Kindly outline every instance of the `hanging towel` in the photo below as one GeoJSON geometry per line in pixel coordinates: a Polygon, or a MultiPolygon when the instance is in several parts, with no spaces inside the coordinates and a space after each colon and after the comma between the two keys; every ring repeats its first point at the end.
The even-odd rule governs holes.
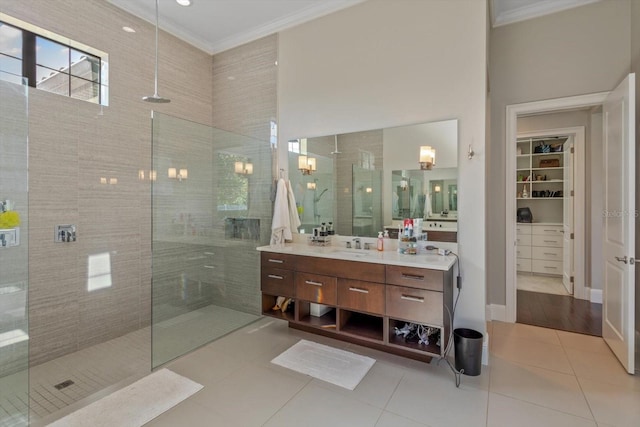
{"type": "Polygon", "coordinates": [[[272,231],[270,243],[271,245],[284,244],[286,240],[292,240],[290,217],[289,215],[288,194],[287,187],[284,179],[280,178],[277,183],[276,196],[274,204],[274,211],[272,223],[272,231]]]}
{"type": "Polygon", "coordinates": [[[297,206],[293,190],[290,181],[287,181],[288,206],[290,223],[290,228],[292,233],[297,233],[298,228],[301,224],[297,209],[297,206]]]}

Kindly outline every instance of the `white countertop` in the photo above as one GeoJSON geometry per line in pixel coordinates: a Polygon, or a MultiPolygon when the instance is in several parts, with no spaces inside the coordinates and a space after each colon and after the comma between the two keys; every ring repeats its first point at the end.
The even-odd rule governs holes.
{"type": "Polygon", "coordinates": [[[336,246],[313,246],[302,243],[289,243],[282,245],[270,245],[258,247],[258,251],[317,257],[331,259],[403,266],[425,268],[446,271],[453,267],[457,258],[453,255],[443,256],[435,254],[425,254],[409,255],[401,254],[396,251],[384,251],[357,249],[347,249],[336,246]]]}

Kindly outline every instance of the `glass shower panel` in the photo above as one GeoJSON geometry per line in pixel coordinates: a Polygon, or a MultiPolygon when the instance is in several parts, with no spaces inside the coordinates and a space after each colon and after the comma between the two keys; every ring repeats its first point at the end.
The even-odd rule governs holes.
{"type": "Polygon", "coordinates": [[[382,171],[368,169],[353,165],[352,175],[353,183],[353,235],[360,236],[376,236],[378,232],[383,230],[382,217],[382,171]]]}
{"type": "Polygon", "coordinates": [[[269,141],[260,141],[178,118],[153,112],[153,149],[152,214],[153,226],[152,249],[153,262],[152,281],[152,364],[154,368],[260,318],[260,305],[258,258],[256,247],[268,243],[270,235],[271,214],[272,156],[269,141]]]}
{"type": "Polygon", "coordinates": [[[2,270],[0,276],[0,426],[28,426],[28,365],[29,348],[27,299],[28,281],[28,145],[27,83],[17,84],[3,80],[0,72],[0,263],[2,270]]]}

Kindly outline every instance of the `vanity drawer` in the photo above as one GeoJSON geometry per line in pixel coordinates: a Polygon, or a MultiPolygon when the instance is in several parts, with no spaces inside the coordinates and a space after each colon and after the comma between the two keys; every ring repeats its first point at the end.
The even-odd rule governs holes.
{"type": "Polygon", "coordinates": [[[561,261],[563,256],[563,247],[532,247],[532,258],[540,260],[561,261]]]}
{"type": "Polygon", "coordinates": [[[531,272],[532,268],[532,261],[530,258],[526,259],[520,258],[516,258],[516,263],[517,271],[531,272]]]}
{"type": "Polygon", "coordinates": [[[291,297],[295,296],[294,289],[293,272],[294,271],[274,268],[262,268],[261,269],[261,288],[262,292],[272,295],[279,296],[287,296],[291,297]]]}
{"type": "Polygon", "coordinates": [[[557,247],[563,247],[563,236],[560,234],[555,236],[551,235],[532,235],[532,246],[557,247]]]}
{"type": "Polygon", "coordinates": [[[272,268],[287,269],[294,270],[295,266],[295,260],[296,256],[294,255],[285,254],[269,252],[261,252],[261,264],[262,268],[272,268]]]}
{"type": "Polygon", "coordinates": [[[532,230],[531,225],[527,224],[526,225],[522,224],[517,224],[516,227],[516,233],[518,236],[523,235],[530,235],[532,230]]]}
{"type": "Polygon", "coordinates": [[[350,261],[321,258],[310,256],[298,256],[296,262],[296,270],[298,271],[324,275],[330,275],[345,278],[373,282],[384,283],[385,277],[385,266],[382,264],[354,261],[350,261]]]}
{"type": "Polygon", "coordinates": [[[562,234],[563,229],[563,225],[531,225],[532,234],[539,235],[555,235],[562,234]]]}
{"type": "Polygon", "coordinates": [[[392,265],[386,265],[386,283],[416,288],[439,291],[443,291],[443,287],[444,275],[442,271],[411,267],[398,266],[392,265]]]}
{"type": "Polygon", "coordinates": [[[295,279],[296,299],[330,305],[336,305],[337,301],[337,278],[332,276],[327,276],[309,273],[295,272],[295,279]]]}
{"type": "Polygon", "coordinates": [[[395,319],[404,320],[436,326],[443,326],[443,293],[434,291],[396,286],[386,286],[386,315],[395,319]]]}
{"type": "Polygon", "coordinates": [[[338,281],[338,293],[337,298],[339,307],[376,314],[384,315],[385,291],[385,285],[381,284],[348,279],[339,278],[338,281]]]}
{"type": "Polygon", "coordinates": [[[562,261],[533,260],[532,261],[532,271],[535,273],[540,273],[558,275],[563,275],[563,265],[562,261]]]}
{"type": "Polygon", "coordinates": [[[532,237],[531,235],[517,235],[516,238],[516,242],[518,246],[526,246],[531,245],[532,237]]]}
{"type": "Polygon", "coordinates": [[[517,246],[516,249],[516,257],[519,258],[531,258],[532,252],[531,246],[517,246]]]}

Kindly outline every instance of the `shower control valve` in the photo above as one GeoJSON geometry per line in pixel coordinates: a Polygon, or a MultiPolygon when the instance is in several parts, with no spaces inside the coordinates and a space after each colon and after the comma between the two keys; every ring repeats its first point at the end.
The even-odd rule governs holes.
{"type": "Polygon", "coordinates": [[[76,242],[76,226],[71,224],[67,224],[63,225],[56,225],[55,229],[54,242],[59,243],[76,242]]]}

